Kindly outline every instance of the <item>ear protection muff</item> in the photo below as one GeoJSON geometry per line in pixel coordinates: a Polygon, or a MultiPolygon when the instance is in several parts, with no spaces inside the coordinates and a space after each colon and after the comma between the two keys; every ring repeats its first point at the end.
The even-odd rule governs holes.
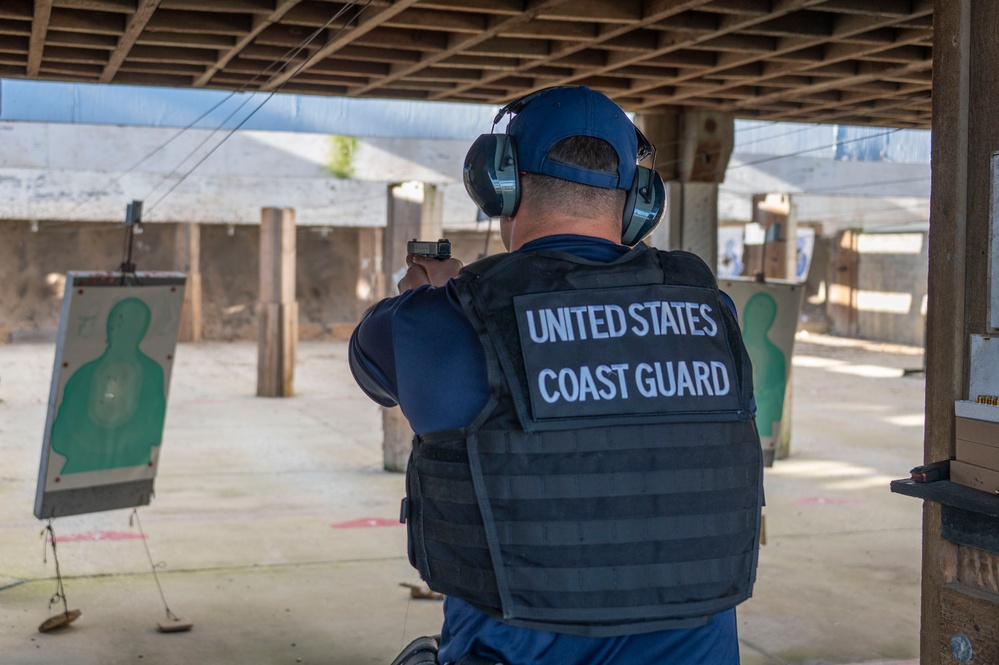
{"type": "MultiPolygon", "coordinates": [[[[512,216],[519,206],[521,191],[515,138],[506,134],[481,134],[467,152],[463,168],[463,179],[467,193],[483,213],[490,217],[512,216]]],[[[650,234],[662,219],[666,204],[665,188],[662,178],[653,168],[637,166],[633,183],[627,193],[622,218],[622,244],[633,247],[650,234]]],[[[546,89],[529,94],[503,107],[494,119],[493,129],[506,114],[516,115],[534,99],[544,93],[546,89]]],[[[636,126],[638,145],[637,161],[642,161],[652,154],[654,163],[655,148],[636,126]]]]}
{"type": "Polygon", "coordinates": [[[514,138],[506,134],[482,134],[471,146],[466,156],[463,169],[463,179],[467,193],[483,213],[490,217],[512,216],[519,205],[520,192],[515,143],[514,138]]]}
{"type": "Polygon", "coordinates": [[[637,161],[642,161],[651,155],[653,159],[653,168],[637,166],[633,183],[627,194],[623,212],[622,244],[633,247],[650,234],[660,222],[665,211],[666,196],[664,183],[661,176],[654,170],[655,148],[636,126],[635,130],[638,141],[637,161]]]}

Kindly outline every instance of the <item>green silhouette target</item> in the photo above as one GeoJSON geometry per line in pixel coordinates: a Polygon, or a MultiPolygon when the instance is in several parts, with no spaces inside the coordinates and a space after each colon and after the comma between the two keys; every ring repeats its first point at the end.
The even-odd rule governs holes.
{"type": "Polygon", "coordinates": [[[67,275],[36,497],[35,514],[40,519],[148,504],[152,494],[162,440],[170,378],[182,306],[185,281],[183,273],[140,273],[127,277],[114,273],[71,272],[67,275]]]}

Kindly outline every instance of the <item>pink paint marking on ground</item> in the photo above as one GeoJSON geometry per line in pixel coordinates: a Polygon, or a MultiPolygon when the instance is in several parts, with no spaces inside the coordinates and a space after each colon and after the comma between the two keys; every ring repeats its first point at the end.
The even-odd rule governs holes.
{"type": "Polygon", "coordinates": [[[106,531],[90,532],[60,536],[56,536],[56,543],[71,542],[104,541],[115,541],[139,539],[146,538],[142,535],[134,533],[106,531]]]}
{"type": "Polygon", "coordinates": [[[862,503],[862,500],[856,499],[847,499],[823,497],[803,497],[795,501],[795,505],[800,506],[838,505],[850,505],[862,503]]]}
{"type": "Polygon", "coordinates": [[[362,518],[360,519],[334,524],[331,525],[332,528],[353,528],[380,527],[399,526],[403,525],[398,520],[394,520],[381,518],[362,518]]]}

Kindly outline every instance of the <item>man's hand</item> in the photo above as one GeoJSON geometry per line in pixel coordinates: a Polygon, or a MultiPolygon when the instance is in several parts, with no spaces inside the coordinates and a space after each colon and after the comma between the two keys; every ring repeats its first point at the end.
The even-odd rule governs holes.
{"type": "Polygon", "coordinates": [[[452,258],[443,261],[433,258],[408,253],[406,259],[408,270],[398,284],[398,288],[400,293],[428,284],[437,287],[443,286],[460,271],[463,265],[458,259],[452,258]]]}

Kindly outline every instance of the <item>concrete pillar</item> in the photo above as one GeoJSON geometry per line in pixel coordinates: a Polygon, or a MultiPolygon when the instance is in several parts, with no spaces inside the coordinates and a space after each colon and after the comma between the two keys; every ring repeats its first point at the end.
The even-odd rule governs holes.
{"type": "Polygon", "coordinates": [[[200,225],[196,223],[179,223],[176,228],[175,245],[176,269],[187,274],[187,281],[182,308],[178,340],[182,342],[200,342],[202,338],[202,289],[200,267],[200,225]]]}
{"type": "MultiPolygon", "coordinates": [[[[405,268],[406,245],[409,240],[439,240],[443,233],[443,192],[435,186],[422,183],[406,183],[389,187],[388,225],[385,232],[384,267],[388,293],[395,293],[400,271],[405,268]]],[[[404,472],[412,447],[412,430],[399,407],[383,409],[383,448],[384,468],[389,471],[404,472]]]]}
{"type": "Polygon", "coordinates": [[[668,114],[639,114],[635,122],[657,149],[655,168],[667,183],[667,211],[663,222],[651,237],[651,244],[663,249],[682,249],[695,253],[713,267],[717,261],[717,206],[718,184],[723,181],[734,142],[734,118],[730,115],[712,111],[687,110],[668,114]]]}
{"type": "Polygon", "coordinates": [[[260,283],[258,311],[259,330],[258,343],[258,370],[257,395],[267,397],[288,397],[294,394],[294,370],[298,332],[298,310],[295,298],[296,238],[295,217],[293,209],[265,208],[262,212],[260,231],[260,283]]]}
{"type": "Polygon", "coordinates": [[[382,252],[384,232],[383,228],[359,228],[358,236],[359,268],[356,287],[358,306],[358,321],[369,307],[386,296],[385,281],[382,252]]]}

